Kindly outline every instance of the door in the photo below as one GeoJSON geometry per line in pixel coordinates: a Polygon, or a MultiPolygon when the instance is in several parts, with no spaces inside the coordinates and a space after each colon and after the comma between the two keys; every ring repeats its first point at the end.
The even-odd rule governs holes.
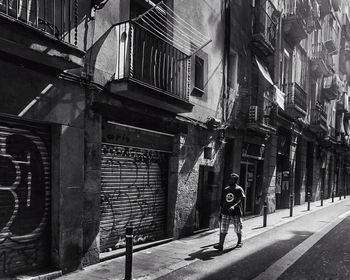
{"type": "Polygon", "coordinates": [[[102,252],[126,246],[125,245],[125,230],[127,225],[133,225],[134,229],[134,244],[149,242],[160,239],[165,237],[167,198],[167,154],[162,152],[140,148],[133,148],[107,143],[103,143],[102,148],[101,196],[100,248],[102,252]]]}
{"type": "Polygon", "coordinates": [[[256,178],[256,172],[257,166],[255,162],[241,162],[240,175],[239,184],[243,189],[245,193],[246,197],[243,204],[243,211],[245,215],[254,213],[254,200],[255,196],[256,178]]]}
{"type": "Polygon", "coordinates": [[[210,216],[211,209],[210,198],[211,193],[213,189],[214,181],[214,168],[211,166],[205,166],[201,165],[199,171],[199,178],[197,196],[196,207],[195,220],[194,231],[202,230],[209,228],[210,216]]]}
{"type": "Polygon", "coordinates": [[[50,148],[50,127],[29,122],[7,120],[1,119],[0,124],[0,173],[0,279],[4,276],[18,274],[22,272],[39,269],[48,265],[50,260],[50,245],[51,187],[50,167],[51,163],[50,148]]]}

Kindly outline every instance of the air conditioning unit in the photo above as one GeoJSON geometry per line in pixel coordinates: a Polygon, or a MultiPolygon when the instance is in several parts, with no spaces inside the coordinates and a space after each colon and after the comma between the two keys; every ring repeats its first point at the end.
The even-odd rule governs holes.
{"type": "Polygon", "coordinates": [[[250,123],[254,123],[257,122],[258,118],[258,106],[249,106],[249,121],[250,123]]]}

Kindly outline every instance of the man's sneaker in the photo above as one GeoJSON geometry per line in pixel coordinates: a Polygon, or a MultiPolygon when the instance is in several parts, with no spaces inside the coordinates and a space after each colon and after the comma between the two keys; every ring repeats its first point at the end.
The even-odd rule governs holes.
{"type": "Polygon", "coordinates": [[[214,249],[216,249],[220,251],[224,250],[223,249],[223,245],[219,244],[215,244],[217,245],[214,245],[214,249]]]}
{"type": "Polygon", "coordinates": [[[244,245],[243,244],[242,242],[238,242],[236,246],[236,248],[240,248],[244,245]]]}

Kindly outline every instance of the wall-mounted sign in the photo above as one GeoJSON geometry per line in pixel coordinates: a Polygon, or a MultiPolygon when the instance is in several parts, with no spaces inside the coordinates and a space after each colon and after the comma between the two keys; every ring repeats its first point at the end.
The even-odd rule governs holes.
{"type": "Polygon", "coordinates": [[[111,122],[104,122],[102,128],[102,142],[116,144],[125,146],[145,148],[154,150],[171,152],[173,148],[173,136],[169,134],[149,130],[125,125],[111,122]]]}
{"type": "Polygon", "coordinates": [[[277,172],[276,177],[276,191],[275,189],[276,194],[280,194],[281,193],[282,179],[282,172],[277,172]]]}

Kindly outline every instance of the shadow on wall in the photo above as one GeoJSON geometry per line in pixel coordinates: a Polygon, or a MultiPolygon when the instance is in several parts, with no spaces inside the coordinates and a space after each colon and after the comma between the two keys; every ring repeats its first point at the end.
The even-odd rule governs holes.
{"type": "MultiPolygon", "coordinates": [[[[218,225],[219,217],[219,208],[221,196],[223,169],[222,171],[221,165],[223,160],[225,144],[219,144],[216,140],[214,149],[215,151],[215,160],[207,164],[214,167],[213,172],[214,170],[215,178],[213,184],[218,186],[211,190],[216,193],[213,193],[208,197],[209,201],[208,209],[210,208],[208,212],[209,226],[210,228],[214,228],[218,225]]],[[[178,230],[178,236],[181,238],[193,234],[195,223],[195,219],[197,207],[196,203],[197,199],[198,184],[199,184],[198,178],[196,178],[196,185],[192,186],[196,196],[194,200],[189,202],[193,204],[185,206],[190,210],[182,214],[187,216],[186,220],[183,224],[178,230]]],[[[191,166],[191,169],[186,169],[189,178],[191,172],[196,165],[201,164],[206,164],[205,161],[201,161],[199,157],[201,153],[202,149],[199,149],[200,151],[198,156],[191,160],[186,167],[191,166]]],[[[208,144],[214,140],[207,136],[208,137],[201,137],[201,146],[197,147],[202,147],[208,144]]],[[[181,169],[181,173],[185,171],[181,169]]]]}
{"type": "Polygon", "coordinates": [[[92,77],[94,82],[98,83],[103,86],[109,81],[113,78],[114,72],[112,69],[100,69],[103,67],[98,65],[98,60],[102,57],[110,61],[103,66],[109,65],[110,66],[114,64],[110,62],[113,61],[115,55],[114,48],[110,48],[105,54],[105,44],[113,38],[109,37],[113,34],[114,26],[111,26],[92,46],[88,49],[85,56],[86,60],[85,66],[86,68],[85,70],[88,75],[92,77]]]}

